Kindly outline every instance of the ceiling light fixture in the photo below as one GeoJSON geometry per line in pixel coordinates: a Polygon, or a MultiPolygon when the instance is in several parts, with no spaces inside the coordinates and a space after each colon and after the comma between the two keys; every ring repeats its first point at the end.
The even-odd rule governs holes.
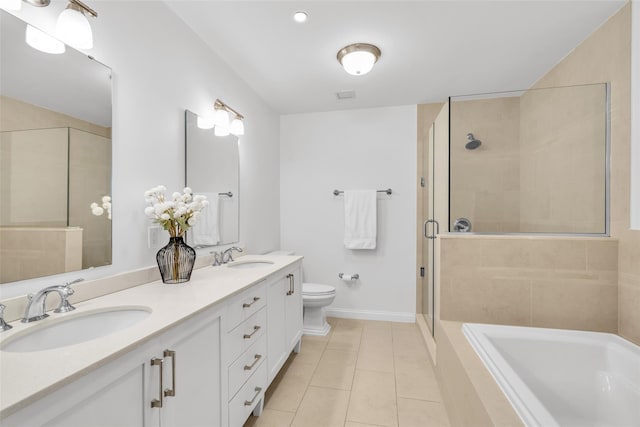
{"type": "Polygon", "coordinates": [[[294,13],[293,18],[296,22],[301,23],[306,22],[308,18],[308,14],[307,13],[302,11],[299,11],[294,13]]]}
{"type": "Polygon", "coordinates": [[[370,71],[381,56],[381,52],[379,48],[371,44],[363,43],[356,43],[347,46],[338,51],[337,58],[347,73],[358,76],[366,74],[370,71]]]}
{"type": "Polygon", "coordinates": [[[69,0],[69,3],[64,11],[60,13],[57,21],[57,25],[56,29],[58,38],[68,44],[79,49],[91,49],[93,46],[93,37],[91,27],[85,15],[87,13],[95,18],[98,16],[97,12],[78,0],[69,0]]]}
{"type": "Polygon", "coordinates": [[[230,133],[236,136],[242,136],[245,132],[243,120],[244,116],[217,98],[214,105],[215,114],[214,118],[215,128],[214,132],[216,136],[228,136],[230,133]],[[229,112],[235,115],[233,121],[229,124],[229,112]]]}
{"type": "Polygon", "coordinates": [[[12,10],[16,11],[21,9],[22,1],[23,0],[0,0],[0,8],[8,10],[12,10]]]}
{"type": "Polygon", "coordinates": [[[33,48],[42,52],[52,54],[61,54],[65,52],[65,45],[60,41],[40,30],[30,25],[27,25],[25,37],[26,43],[33,48]]]}

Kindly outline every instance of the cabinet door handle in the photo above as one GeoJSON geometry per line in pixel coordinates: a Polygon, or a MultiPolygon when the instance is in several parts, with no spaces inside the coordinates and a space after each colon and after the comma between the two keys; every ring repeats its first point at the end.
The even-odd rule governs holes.
{"type": "Polygon", "coordinates": [[[261,326],[257,325],[255,325],[253,329],[253,332],[249,334],[244,334],[243,338],[246,339],[251,339],[254,334],[259,330],[261,329],[261,326]]]}
{"type": "Polygon", "coordinates": [[[251,370],[258,362],[262,357],[262,355],[258,354],[257,353],[254,357],[254,362],[250,365],[246,365],[244,366],[244,370],[251,370]]]}
{"type": "Polygon", "coordinates": [[[250,303],[243,303],[243,308],[248,308],[252,306],[255,303],[260,300],[260,297],[254,297],[252,302],[250,303]]]}
{"type": "Polygon", "coordinates": [[[294,294],[294,276],[293,274],[289,274],[286,276],[289,280],[289,290],[286,295],[289,296],[294,294]]]}
{"type": "Polygon", "coordinates": [[[164,358],[171,357],[172,379],[172,385],[171,389],[168,388],[164,390],[164,397],[174,397],[176,393],[176,351],[166,349],[163,354],[164,358]]]}
{"type": "Polygon", "coordinates": [[[151,361],[151,366],[159,366],[159,399],[153,399],[151,402],[151,408],[163,408],[163,359],[153,358],[151,361]]]}
{"type": "Polygon", "coordinates": [[[244,404],[245,406],[249,406],[253,404],[256,399],[259,395],[262,390],[262,388],[258,387],[257,386],[254,390],[256,393],[252,399],[253,400],[247,401],[245,401],[244,404]]]}

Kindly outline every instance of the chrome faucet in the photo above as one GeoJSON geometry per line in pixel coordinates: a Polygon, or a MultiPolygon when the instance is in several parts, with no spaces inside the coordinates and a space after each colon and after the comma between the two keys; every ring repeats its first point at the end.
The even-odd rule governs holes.
{"type": "Polygon", "coordinates": [[[57,292],[60,296],[61,301],[59,305],[54,311],[56,313],[63,313],[72,311],[76,309],[69,303],[68,298],[74,294],[74,290],[69,285],[80,282],[85,279],[80,278],[68,283],[64,285],[57,285],[44,288],[39,291],[35,294],[29,294],[28,297],[29,301],[25,310],[25,313],[22,319],[23,324],[44,319],[49,316],[45,311],[46,297],[52,292],[57,292]]]}
{"type": "Polygon", "coordinates": [[[0,332],[8,330],[14,326],[8,325],[4,319],[4,310],[6,307],[5,305],[0,303],[0,332]]]}
{"type": "Polygon", "coordinates": [[[243,248],[235,247],[236,246],[229,248],[222,252],[222,258],[221,260],[222,264],[226,264],[229,262],[233,262],[234,260],[232,254],[234,250],[238,252],[243,252],[243,248]]]}

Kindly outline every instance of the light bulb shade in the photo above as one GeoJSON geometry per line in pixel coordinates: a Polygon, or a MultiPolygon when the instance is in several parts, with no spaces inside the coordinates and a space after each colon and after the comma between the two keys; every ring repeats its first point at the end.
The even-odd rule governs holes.
{"type": "Polygon", "coordinates": [[[230,127],[230,133],[236,136],[240,136],[244,135],[245,132],[243,120],[241,120],[241,119],[237,117],[231,122],[230,127]]]}
{"type": "Polygon", "coordinates": [[[202,117],[204,116],[198,116],[197,119],[197,127],[201,129],[210,129],[214,128],[215,124],[212,116],[202,117]]]}
{"type": "Polygon", "coordinates": [[[381,55],[381,50],[372,44],[358,43],[347,46],[339,51],[337,55],[337,58],[347,73],[358,76],[366,74],[371,71],[374,65],[381,55]]]}
{"type": "Polygon", "coordinates": [[[227,111],[223,109],[217,109],[214,114],[214,123],[216,127],[220,126],[228,128],[229,126],[229,115],[227,111]]]}
{"type": "Polygon", "coordinates": [[[79,49],[91,49],[93,46],[93,37],[91,27],[84,13],[73,8],[67,7],[58,17],[56,30],[58,38],[68,44],[79,49]]]}
{"type": "Polygon", "coordinates": [[[228,122],[225,124],[217,124],[215,125],[214,134],[216,136],[228,136],[230,133],[230,127],[228,122]]]}
{"type": "Polygon", "coordinates": [[[0,8],[8,10],[12,10],[16,11],[21,9],[22,1],[23,0],[0,0],[0,8]]]}
{"type": "Polygon", "coordinates": [[[65,52],[65,45],[63,43],[31,25],[27,25],[25,39],[27,44],[33,48],[42,52],[52,54],[61,54],[65,52]]]}

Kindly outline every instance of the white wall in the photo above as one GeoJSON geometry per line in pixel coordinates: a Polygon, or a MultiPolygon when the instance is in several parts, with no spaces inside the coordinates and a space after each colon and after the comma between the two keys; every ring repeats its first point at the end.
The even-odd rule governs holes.
{"type": "Polygon", "coordinates": [[[416,149],[417,115],[416,106],[393,107],[281,116],[280,124],[281,247],[305,256],[303,277],[306,282],[324,283],[337,286],[337,296],[328,313],[345,317],[360,317],[412,321],[415,315],[416,223],[416,149]],[[376,250],[349,250],[343,246],[343,196],[333,196],[333,189],[393,189],[393,196],[378,195],[378,237],[376,250]],[[352,284],[338,280],[339,272],[360,274],[360,280],[352,284]]]}
{"type": "MultiPolygon", "coordinates": [[[[261,99],[218,57],[162,2],[148,1],[101,1],[94,5],[100,16],[90,20],[94,33],[95,47],[88,53],[113,68],[113,266],[26,282],[2,285],[2,297],[8,297],[76,277],[95,278],[155,264],[155,249],[147,249],[147,220],[144,215],[144,190],[163,183],[172,192],[184,187],[184,109],[202,114],[211,109],[216,98],[224,100],[245,116],[246,135],[240,141],[241,195],[240,241],[249,253],[260,253],[279,247],[279,122],[278,115],[261,99]]],[[[56,18],[67,2],[53,2],[48,8],[36,8],[25,3],[17,16],[53,34],[56,18]]]]}

